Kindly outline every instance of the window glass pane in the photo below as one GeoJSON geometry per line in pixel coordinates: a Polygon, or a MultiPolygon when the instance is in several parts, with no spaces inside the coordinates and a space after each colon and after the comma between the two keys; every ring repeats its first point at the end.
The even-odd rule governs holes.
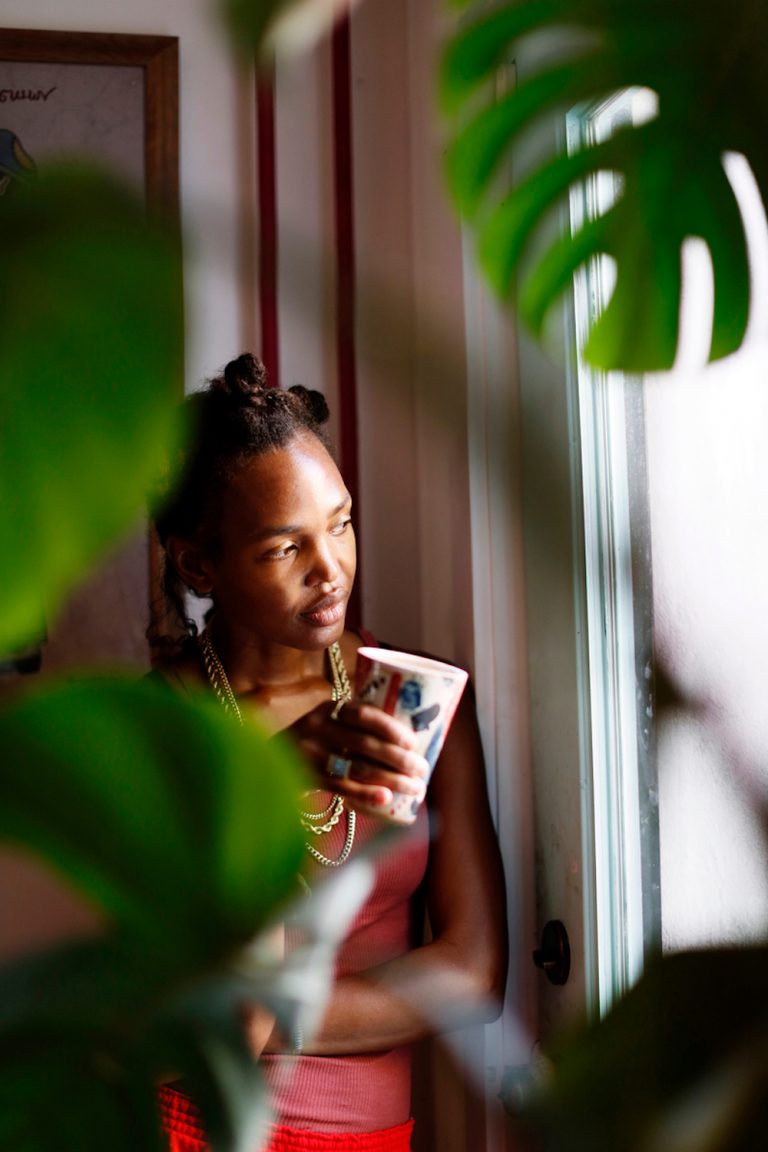
{"type": "MultiPolygon", "coordinates": [[[[764,840],[754,803],[767,789],[768,712],[760,696],[768,677],[768,537],[764,524],[768,495],[768,454],[763,443],[768,425],[767,326],[760,327],[758,306],[748,348],[723,362],[705,367],[712,310],[711,269],[704,245],[692,239],[684,252],[684,302],[681,348],[673,373],[639,379],[594,373],[579,360],[575,386],[582,434],[593,757],[598,932],[602,1008],[636,977],[649,947],[670,949],[764,936],[768,922],[768,885],[764,840]]],[[[569,117],[569,146],[602,138],[620,123],[656,113],[652,95],[629,91],[598,108],[580,110],[569,117]]],[[[747,216],[756,301],[768,299],[768,229],[744,158],[729,157],[726,164],[747,216]]],[[[575,288],[576,346],[581,349],[588,325],[610,296],[613,268],[602,259],[578,276],[575,288]]],[[[604,173],[573,195],[573,222],[605,211],[620,188],[612,175],[604,173]]]]}
{"type": "Polygon", "coordinates": [[[768,249],[764,214],[745,160],[730,156],[726,166],[742,203],[751,244],[755,322],[746,348],[720,363],[704,367],[712,309],[711,265],[703,245],[691,244],[684,263],[684,337],[676,369],[669,377],[645,380],[645,428],[653,550],[654,628],[659,659],[682,699],[658,714],[663,943],[666,950],[764,937],[768,923],[768,890],[764,840],[754,800],[765,795],[768,716],[763,697],[768,669],[768,597],[765,576],[768,554],[765,514],[768,496],[766,332],[759,315],[765,310],[768,249]]]}

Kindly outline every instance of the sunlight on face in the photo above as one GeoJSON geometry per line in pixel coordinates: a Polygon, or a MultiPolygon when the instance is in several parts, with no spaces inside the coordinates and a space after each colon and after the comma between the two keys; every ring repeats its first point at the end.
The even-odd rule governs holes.
{"type": "Polygon", "coordinates": [[[283,447],[251,459],[236,475],[223,496],[217,556],[207,563],[218,613],[255,643],[284,645],[304,649],[326,647],[341,635],[356,568],[355,539],[351,521],[351,497],[330,454],[313,434],[300,434],[283,447]]]}

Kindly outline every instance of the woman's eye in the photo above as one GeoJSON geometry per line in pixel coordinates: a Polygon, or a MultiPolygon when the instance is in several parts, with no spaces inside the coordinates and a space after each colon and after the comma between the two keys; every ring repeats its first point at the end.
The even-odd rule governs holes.
{"type": "Polygon", "coordinates": [[[351,523],[351,517],[346,517],[331,529],[332,535],[340,535],[344,533],[351,523]]]}
{"type": "Polygon", "coordinates": [[[296,550],[296,544],[287,544],[283,546],[272,550],[265,555],[265,559],[281,559],[286,557],[296,550]]]}

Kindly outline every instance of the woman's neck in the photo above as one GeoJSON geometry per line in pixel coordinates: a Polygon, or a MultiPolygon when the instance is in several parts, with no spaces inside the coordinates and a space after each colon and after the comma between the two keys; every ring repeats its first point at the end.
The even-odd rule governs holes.
{"type": "Polygon", "coordinates": [[[318,681],[327,679],[325,650],[302,650],[263,641],[240,630],[229,627],[226,622],[214,616],[208,628],[210,639],[224,668],[233,691],[237,696],[301,692],[316,686],[318,681]]]}

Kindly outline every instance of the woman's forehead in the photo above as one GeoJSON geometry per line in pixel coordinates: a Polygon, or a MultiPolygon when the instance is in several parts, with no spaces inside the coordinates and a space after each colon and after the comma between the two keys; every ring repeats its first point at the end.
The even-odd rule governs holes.
{"type": "Polygon", "coordinates": [[[225,502],[225,506],[233,504],[253,520],[275,523],[302,523],[304,518],[319,513],[331,514],[348,501],[349,495],[333,458],[317,438],[309,435],[295,438],[283,447],[272,449],[247,462],[234,476],[229,488],[234,500],[225,502]]]}

